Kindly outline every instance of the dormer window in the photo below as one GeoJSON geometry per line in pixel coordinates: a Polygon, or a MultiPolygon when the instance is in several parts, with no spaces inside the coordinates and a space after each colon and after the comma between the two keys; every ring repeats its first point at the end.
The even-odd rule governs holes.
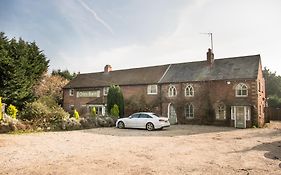
{"type": "Polygon", "coordinates": [[[74,89],[69,89],[69,96],[74,96],[74,89]]]}
{"type": "Polygon", "coordinates": [[[177,93],[176,89],[174,85],[170,85],[170,86],[168,90],[168,97],[173,97],[177,95],[177,93]]]}
{"type": "Polygon", "coordinates": [[[149,95],[153,95],[157,94],[157,85],[148,85],[147,88],[147,94],[149,95]]]}
{"type": "Polygon", "coordinates": [[[235,90],[236,88],[236,97],[247,97],[248,95],[248,86],[247,88],[246,84],[242,83],[240,83],[236,86],[235,90]]]}
{"type": "Polygon", "coordinates": [[[194,96],[194,89],[192,85],[187,85],[185,89],[185,95],[186,97],[190,97],[194,96]]]}

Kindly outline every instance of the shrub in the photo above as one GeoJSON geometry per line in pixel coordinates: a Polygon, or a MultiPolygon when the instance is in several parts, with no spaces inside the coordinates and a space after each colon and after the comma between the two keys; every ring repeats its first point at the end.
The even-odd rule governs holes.
{"type": "Polygon", "coordinates": [[[62,129],[71,130],[80,129],[81,127],[81,125],[79,121],[75,118],[66,118],[68,119],[64,119],[62,123],[62,129]]]}
{"type": "Polygon", "coordinates": [[[96,108],[94,106],[91,111],[92,116],[95,117],[96,117],[96,108]]]}
{"type": "Polygon", "coordinates": [[[79,120],[80,117],[78,111],[76,110],[74,110],[74,114],[73,115],[76,120],[79,120]]]}
{"type": "Polygon", "coordinates": [[[39,127],[43,129],[52,129],[56,130],[61,129],[63,120],[69,117],[69,114],[62,109],[55,101],[54,103],[54,99],[46,97],[47,98],[41,98],[34,102],[26,104],[24,109],[22,113],[22,119],[24,119],[31,120],[36,127],[39,127]]]}
{"type": "Polygon", "coordinates": [[[16,118],[18,111],[16,107],[13,105],[11,103],[7,109],[7,114],[11,116],[12,118],[16,119],[16,118]]]}
{"type": "Polygon", "coordinates": [[[115,117],[118,117],[119,115],[119,110],[118,105],[114,104],[110,111],[110,114],[115,117]]]}

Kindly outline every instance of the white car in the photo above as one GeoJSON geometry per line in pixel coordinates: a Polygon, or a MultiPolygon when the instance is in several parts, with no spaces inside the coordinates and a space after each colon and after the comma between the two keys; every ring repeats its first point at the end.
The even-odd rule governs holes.
{"type": "Polygon", "coordinates": [[[126,128],[141,128],[146,129],[150,131],[156,129],[162,129],[165,127],[169,127],[170,125],[168,118],[163,117],[159,117],[157,114],[149,112],[137,112],[139,113],[135,113],[130,116],[126,118],[122,118],[118,119],[116,123],[116,127],[121,129],[126,128]]]}

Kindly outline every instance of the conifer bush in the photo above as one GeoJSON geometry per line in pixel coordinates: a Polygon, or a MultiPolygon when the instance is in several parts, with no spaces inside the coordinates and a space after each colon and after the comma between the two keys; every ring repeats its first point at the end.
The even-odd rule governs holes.
{"type": "Polygon", "coordinates": [[[11,103],[7,109],[7,114],[11,116],[12,118],[16,119],[16,118],[18,111],[18,109],[13,105],[11,103]]]}
{"type": "Polygon", "coordinates": [[[78,112],[75,108],[74,113],[73,115],[76,120],[79,120],[80,117],[78,112]]]}
{"type": "Polygon", "coordinates": [[[115,117],[118,117],[119,115],[119,108],[117,104],[114,104],[110,111],[110,114],[115,117]]]}

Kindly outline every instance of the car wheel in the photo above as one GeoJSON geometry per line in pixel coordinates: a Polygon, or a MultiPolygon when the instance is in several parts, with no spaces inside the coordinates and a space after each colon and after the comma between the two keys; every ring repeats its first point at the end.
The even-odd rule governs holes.
{"type": "Polygon", "coordinates": [[[147,123],[146,128],[149,132],[150,131],[154,130],[154,126],[153,123],[149,123],[151,122],[147,123]]]}
{"type": "Polygon", "coordinates": [[[125,128],[124,122],[120,121],[119,123],[118,121],[118,128],[123,129],[125,128]]]}

